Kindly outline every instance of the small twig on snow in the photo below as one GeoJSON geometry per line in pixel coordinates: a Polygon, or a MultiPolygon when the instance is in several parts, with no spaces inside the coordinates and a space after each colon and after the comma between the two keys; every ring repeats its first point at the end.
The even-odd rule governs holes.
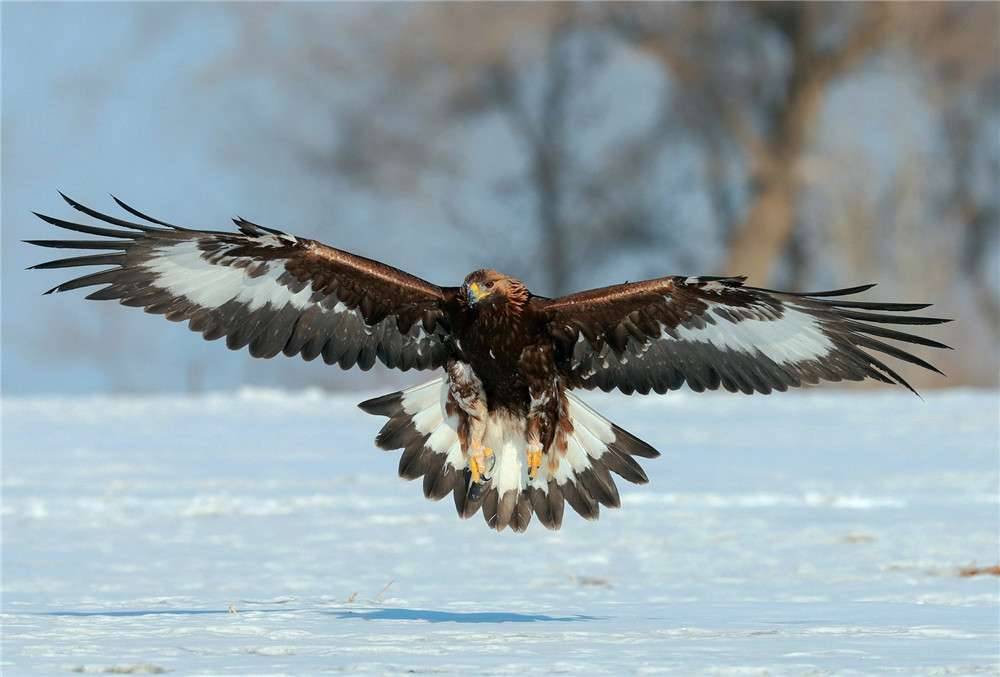
{"type": "Polygon", "coordinates": [[[388,584],[381,589],[374,597],[372,601],[377,601],[380,596],[388,590],[388,589],[394,582],[394,580],[390,580],[388,584]]]}

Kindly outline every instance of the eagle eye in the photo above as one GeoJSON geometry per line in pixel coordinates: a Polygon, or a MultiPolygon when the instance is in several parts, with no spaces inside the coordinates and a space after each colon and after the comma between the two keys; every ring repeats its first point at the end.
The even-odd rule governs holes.
{"type": "Polygon", "coordinates": [[[484,284],[487,289],[491,289],[494,287],[495,283],[494,281],[488,281],[484,284]]]}

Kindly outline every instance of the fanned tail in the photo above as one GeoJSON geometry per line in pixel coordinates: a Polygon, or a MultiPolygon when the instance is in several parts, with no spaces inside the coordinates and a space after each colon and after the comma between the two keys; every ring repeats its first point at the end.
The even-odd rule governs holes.
{"type": "Polygon", "coordinates": [[[423,477],[423,492],[428,499],[438,501],[451,492],[459,515],[465,519],[481,511],[488,525],[499,531],[509,527],[516,532],[525,531],[534,513],[545,527],[555,530],[561,527],[566,502],[585,519],[597,519],[601,505],[612,509],[620,506],[619,494],[611,472],[637,485],[649,481],[634,457],[653,458],[660,455],[654,448],[607,420],[571,393],[565,393],[564,419],[534,478],[530,476],[527,461],[524,417],[505,411],[490,412],[483,444],[492,450],[491,465],[479,483],[473,481],[461,440],[462,422],[458,414],[448,414],[449,384],[443,375],[427,383],[359,403],[361,410],[389,418],[376,437],[376,445],[385,450],[403,449],[398,467],[400,476],[411,481],[423,477]]]}
{"type": "Polygon", "coordinates": [[[423,477],[424,496],[437,502],[450,492],[465,494],[469,474],[458,434],[459,421],[457,416],[446,413],[447,385],[443,376],[421,385],[362,402],[358,406],[367,413],[390,417],[375,439],[376,446],[386,450],[403,449],[399,464],[399,475],[405,479],[412,480],[423,477]]]}

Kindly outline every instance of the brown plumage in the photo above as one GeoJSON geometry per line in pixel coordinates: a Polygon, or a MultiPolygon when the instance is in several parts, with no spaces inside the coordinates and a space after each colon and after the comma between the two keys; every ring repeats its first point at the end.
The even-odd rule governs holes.
{"type": "Polygon", "coordinates": [[[638,484],[648,481],[634,457],[656,457],[656,450],[600,416],[570,392],[577,388],[662,393],[687,383],[691,388],[763,393],[827,381],[872,379],[911,387],[876,353],[938,371],[895,343],[947,348],[939,342],[895,329],[890,325],[931,325],[945,320],[905,314],[927,305],[843,300],[872,286],[806,294],[792,294],[744,286],[742,278],[670,277],[591,290],[554,299],[532,295],[519,280],[490,269],[476,270],[458,287],[440,287],[382,263],[237,219],[238,233],[187,230],[150,218],[119,202],[140,223],[107,216],[67,199],[71,206],[113,228],[38,216],[54,226],[98,237],[93,240],[32,240],[42,247],[111,251],[46,262],[34,268],[106,267],[57,286],[49,292],[99,286],[87,299],[112,299],[184,322],[207,339],[226,338],[227,346],[261,358],[282,354],[367,370],[377,361],[396,369],[442,369],[445,373],[429,383],[361,403],[363,410],[389,417],[375,441],[383,449],[402,449],[399,474],[408,479],[423,478],[424,495],[436,501],[451,492],[462,518],[482,511],[490,527],[524,530],[534,513],[549,529],[561,526],[565,501],[584,518],[596,519],[600,506],[617,507],[621,501],[611,473],[638,484]]]}

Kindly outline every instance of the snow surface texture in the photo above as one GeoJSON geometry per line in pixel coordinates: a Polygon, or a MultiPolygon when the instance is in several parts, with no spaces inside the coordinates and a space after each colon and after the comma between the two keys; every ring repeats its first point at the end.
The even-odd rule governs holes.
{"type": "Polygon", "coordinates": [[[998,564],[998,393],[964,391],[928,393],[925,402],[904,392],[832,389],[762,397],[682,393],[648,398],[584,395],[597,410],[662,450],[663,458],[643,462],[652,482],[641,488],[620,482],[623,507],[588,523],[569,512],[559,533],[532,524],[524,535],[491,532],[478,516],[461,522],[450,501],[426,502],[419,485],[396,478],[397,452],[380,452],[371,442],[382,422],[355,409],[356,397],[252,391],[225,395],[8,399],[3,404],[3,674],[137,673],[212,674],[692,674],[996,674],[998,667],[998,577],[990,575],[961,576],[961,569],[998,564]]]}

